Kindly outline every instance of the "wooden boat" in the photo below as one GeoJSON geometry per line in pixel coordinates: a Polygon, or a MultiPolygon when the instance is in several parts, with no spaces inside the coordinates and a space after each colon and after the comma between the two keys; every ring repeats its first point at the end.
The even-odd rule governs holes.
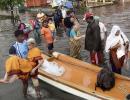
{"type": "Polygon", "coordinates": [[[52,75],[47,73],[41,69],[39,69],[39,73],[38,77],[43,81],[57,88],[67,92],[69,93],[85,99],[90,100],[125,100],[127,94],[128,95],[130,92],[130,78],[126,77],[121,75],[115,74],[116,78],[116,83],[114,88],[113,88],[109,91],[103,91],[99,88],[98,87],[95,91],[95,86],[97,75],[97,74],[101,69],[101,68],[91,64],[78,60],[63,54],[58,53],[54,53],[54,57],[50,58],[48,58],[49,61],[53,61],[57,62],[57,63],[65,68],[65,72],[62,76],[58,77],[52,75]]]}

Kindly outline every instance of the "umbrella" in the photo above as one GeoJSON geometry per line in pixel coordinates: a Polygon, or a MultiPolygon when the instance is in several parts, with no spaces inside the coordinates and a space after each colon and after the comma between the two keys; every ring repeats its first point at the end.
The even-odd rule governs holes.
{"type": "Polygon", "coordinates": [[[72,1],[67,1],[69,2],[66,2],[65,6],[70,9],[70,8],[74,8],[73,7],[72,1]]]}

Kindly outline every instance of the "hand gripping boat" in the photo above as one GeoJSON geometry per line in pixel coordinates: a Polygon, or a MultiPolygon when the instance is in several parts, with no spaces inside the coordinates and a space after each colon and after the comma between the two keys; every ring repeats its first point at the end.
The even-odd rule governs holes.
{"type": "Polygon", "coordinates": [[[50,58],[48,58],[48,61],[52,62],[55,61],[55,62],[63,67],[64,67],[65,71],[63,75],[62,76],[58,76],[52,75],[48,73],[41,69],[39,69],[39,73],[38,77],[43,81],[57,88],[69,93],[88,100],[127,100],[125,99],[128,94],[130,94],[130,78],[126,77],[125,77],[121,75],[116,74],[116,80],[115,87],[113,88],[109,91],[103,91],[99,88],[98,87],[95,91],[95,85],[97,77],[97,73],[101,70],[101,68],[91,64],[75,59],[66,55],[55,52],[53,54],[54,57],[50,58]]]}

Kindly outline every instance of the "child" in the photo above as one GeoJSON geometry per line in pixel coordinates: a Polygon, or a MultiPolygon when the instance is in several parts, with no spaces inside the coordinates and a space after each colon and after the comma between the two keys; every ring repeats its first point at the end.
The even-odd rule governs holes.
{"type": "Polygon", "coordinates": [[[27,58],[30,63],[31,64],[33,68],[31,74],[31,78],[36,91],[37,97],[42,97],[40,95],[40,91],[38,77],[37,78],[38,73],[38,69],[43,62],[42,58],[43,60],[43,56],[39,48],[36,47],[36,43],[34,39],[33,38],[29,38],[31,39],[27,39],[29,40],[27,41],[29,50],[27,58]]]}
{"type": "Polygon", "coordinates": [[[52,18],[49,18],[48,21],[48,25],[50,30],[51,30],[53,36],[54,42],[55,40],[56,35],[56,31],[55,24],[53,22],[52,18]]]}
{"type": "Polygon", "coordinates": [[[48,27],[48,21],[44,20],[46,21],[43,21],[43,26],[41,30],[41,34],[45,40],[48,48],[48,53],[51,54],[52,54],[53,50],[53,37],[49,28],[48,27]]]}
{"type": "Polygon", "coordinates": [[[0,83],[11,83],[18,79],[21,79],[23,84],[23,92],[25,97],[27,96],[27,92],[28,82],[29,74],[32,69],[32,67],[28,62],[27,60],[23,59],[19,58],[21,57],[16,56],[16,50],[14,46],[12,46],[9,50],[10,57],[7,59],[5,65],[6,73],[3,79],[0,80],[0,83]]]}
{"type": "Polygon", "coordinates": [[[27,27],[23,22],[22,24],[21,20],[19,20],[18,22],[19,26],[18,24],[18,30],[22,30],[24,33],[24,38],[27,40],[29,36],[29,33],[32,31],[28,28],[27,27]]]}

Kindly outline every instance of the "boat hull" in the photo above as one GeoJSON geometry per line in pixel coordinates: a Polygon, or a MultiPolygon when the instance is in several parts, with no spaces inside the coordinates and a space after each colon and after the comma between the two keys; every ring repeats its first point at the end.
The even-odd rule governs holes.
{"type": "Polygon", "coordinates": [[[126,95],[130,93],[130,79],[126,77],[116,74],[115,73],[116,79],[116,83],[114,88],[109,91],[103,91],[99,88],[98,87],[96,91],[95,89],[95,85],[98,72],[102,69],[101,68],[91,64],[89,64],[85,62],[75,59],[63,54],[59,54],[59,55],[52,58],[49,58],[48,61],[53,61],[57,63],[61,66],[65,68],[65,72],[62,76],[58,77],[53,75],[51,75],[45,72],[44,70],[40,69],[39,70],[39,78],[44,81],[53,86],[69,93],[85,99],[90,100],[124,100],[126,96],[126,95]]]}

